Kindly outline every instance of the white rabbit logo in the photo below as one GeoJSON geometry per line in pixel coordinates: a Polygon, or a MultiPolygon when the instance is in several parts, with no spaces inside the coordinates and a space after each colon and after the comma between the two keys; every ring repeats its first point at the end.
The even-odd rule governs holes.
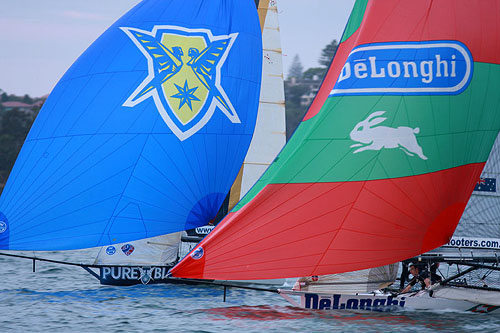
{"type": "Polygon", "coordinates": [[[395,128],[384,126],[373,127],[381,123],[387,119],[386,117],[378,117],[385,113],[385,111],[376,111],[371,114],[364,120],[358,123],[350,133],[350,138],[354,141],[361,142],[356,144],[351,145],[351,148],[356,147],[360,147],[353,152],[358,153],[367,150],[380,150],[383,148],[399,148],[404,151],[407,155],[412,156],[416,155],[422,159],[427,161],[427,157],[423,154],[423,150],[418,143],[415,135],[421,131],[418,127],[414,128],[403,126],[395,128]]]}

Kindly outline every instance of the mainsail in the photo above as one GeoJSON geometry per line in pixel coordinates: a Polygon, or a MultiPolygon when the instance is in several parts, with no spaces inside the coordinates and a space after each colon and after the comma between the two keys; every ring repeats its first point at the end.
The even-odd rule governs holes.
{"type": "Polygon", "coordinates": [[[253,0],[171,0],[145,0],[113,24],[70,68],[51,93],[28,135],[0,199],[0,249],[19,250],[61,250],[93,247],[167,234],[204,225],[215,217],[241,166],[254,131],[260,90],[262,42],[256,7],[253,0]]]}
{"type": "MultiPolygon", "coordinates": [[[[483,237],[500,239],[500,166],[500,137],[497,137],[489,157],[479,179],[478,179],[472,195],[454,234],[457,237],[483,237]]],[[[500,244],[498,248],[500,251],[500,244]]]]}
{"type": "Polygon", "coordinates": [[[363,0],[356,3],[335,58],[316,98],[291,140],[259,181],[218,227],[172,270],[173,276],[212,279],[254,279],[322,275],[364,269],[393,263],[430,250],[448,242],[463,212],[500,128],[500,97],[496,91],[500,81],[500,5],[494,0],[385,1],[363,0]]]}
{"type": "Polygon", "coordinates": [[[387,287],[396,281],[399,263],[388,265],[357,271],[317,276],[303,277],[299,278],[293,289],[297,291],[307,292],[351,294],[373,292],[387,287]]]}
{"type": "Polygon", "coordinates": [[[243,165],[232,188],[228,205],[230,211],[257,181],[273,161],[286,143],[285,103],[281,46],[277,4],[277,0],[259,0],[258,9],[262,32],[263,52],[263,72],[258,114],[254,134],[243,165]]]}

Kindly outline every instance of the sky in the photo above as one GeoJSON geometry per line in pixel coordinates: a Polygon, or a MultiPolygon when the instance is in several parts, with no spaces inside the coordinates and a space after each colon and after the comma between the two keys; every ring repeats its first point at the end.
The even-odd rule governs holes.
{"type": "MultiPolygon", "coordinates": [[[[0,0],[0,88],[8,93],[20,95],[28,94],[37,97],[48,94],[71,65],[86,48],[115,21],[130,9],[140,2],[140,0],[87,0],[83,1],[65,0],[0,0]]],[[[318,66],[318,59],[323,48],[334,39],[340,39],[355,0],[279,0],[278,5],[283,57],[284,74],[286,74],[294,56],[298,54],[304,69],[318,66]]]]}

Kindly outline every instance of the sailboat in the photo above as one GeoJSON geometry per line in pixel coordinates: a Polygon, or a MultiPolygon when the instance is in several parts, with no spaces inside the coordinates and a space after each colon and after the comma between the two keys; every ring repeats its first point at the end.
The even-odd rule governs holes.
{"type": "MultiPolygon", "coordinates": [[[[101,268],[100,275],[113,272],[110,267],[123,264],[120,257],[132,265],[161,263],[165,266],[178,257],[173,245],[180,240],[182,231],[206,225],[215,218],[240,170],[255,130],[262,76],[262,32],[255,1],[212,0],[174,1],[145,0],[124,15],[97,39],[67,71],[49,96],[33,125],[14,166],[0,199],[0,249],[19,251],[67,251],[84,248],[89,255],[103,248],[97,263],[82,265],[86,269],[101,268]],[[152,247],[144,248],[132,241],[144,238],[152,247]]],[[[168,270],[154,270],[145,268],[138,272],[130,268],[121,272],[121,276],[143,282],[163,277],[168,270]]],[[[33,252],[33,259],[41,258],[33,252]]]]}
{"type": "Polygon", "coordinates": [[[103,285],[124,285],[156,283],[166,283],[170,282],[167,276],[168,270],[174,266],[178,259],[184,257],[205,235],[209,233],[228,211],[234,207],[241,198],[257,180],[271,163],[284,145],[286,140],[283,72],[282,67],[282,57],[277,5],[276,1],[262,0],[256,2],[262,34],[262,78],[258,112],[253,136],[244,161],[234,183],[212,224],[195,228],[190,230],[124,243],[108,245],[101,248],[94,263],[99,266],[99,274],[95,275],[103,285]],[[135,248],[133,254],[127,255],[121,251],[115,251],[127,246],[135,248]],[[113,255],[109,255],[109,251],[117,252],[113,255]]]}
{"type": "MultiPolygon", "coordinates": [[[[497,24],[500,14],[498,1],[388,1],[357,0],[335,57],[316,97],[299,127],[275,161],[243,199],[196,248],[169,272],[176,278],[203,279],[257,279],[293,277],[318,277],[326,275],[369,270],[417,257],[449,242],[479,178],[500,128],[498,85],[500,81],[500,29],[497,24]]],[[[459,300],[441,295],[437,287],[414,295],[376,294],[356,295],[280,290],[282,296],[300,298],[299,306],[315,309],[341,309],[373,311],[407,307],[419,309],[450,309],[484,312],[500,312],[497,305],[478,299],[459,300]]],[[[390,280],[391,269],[387,268],[376,288],[390,280]]]]}

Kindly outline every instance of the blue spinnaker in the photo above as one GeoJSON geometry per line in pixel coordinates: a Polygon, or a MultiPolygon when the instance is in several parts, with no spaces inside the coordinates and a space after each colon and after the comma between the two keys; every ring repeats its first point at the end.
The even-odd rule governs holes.
{"type": "Polygon", "coordinates": [[[241,166],[251,140],[256,120],[260,88],[262,61],[261,33],[254,0],[145,0],[122,17],[91,45],[66,73],[53,90],[39,114],[23,146],[0,199],[0,249],[23,250],[60,250],[92,247],[150,237],[202,226],[215,217],[241,166]]]}

